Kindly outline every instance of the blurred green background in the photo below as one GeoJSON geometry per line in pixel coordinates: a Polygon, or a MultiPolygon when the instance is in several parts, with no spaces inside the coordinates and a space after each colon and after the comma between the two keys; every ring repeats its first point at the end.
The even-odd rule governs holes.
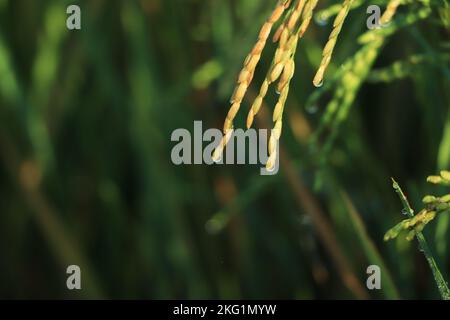
{"type": "MultiPolygon", "coordinates": [[[[193,129],[193,120],[202,120],[204,128],[221,128],[240,67],[276,1],[236,0],[111,0],[68,1],[58,0],[0,0],[0,298],[221,298],[261,298],[330,299],[359,298],[440,298],[431,273],[415,241],[409,242],[403,238],[384,244],[383,233],[402,219],[401,204],[392,189],[390,177],[396,177],[417,210],[423,194],[443,194],[445,190],[425,184],[425,177],[450,166],[450,129],[449,14],[447,0],[430,1],[431,15],[397,30],[387,38],[369,75],[362,83],[341,122],[324,130],[328,138],[314,133],[324,119],[328,103],[343,84],[328,82],[359,50],[358,36],[366,32],[367,2],[351,11],[342,31],[323,88],[317,89],[311,83],[332,24],[314,20],[300,44],[296,56],[297,67],[286,106],[285,123],[281,140],[282,155],[280,172],[274,176],[259,176],[259,166],[175,165],[170,160],[172,131],[177,128],[193,129]],[[366,268],[373,263],[382,267],[382,290],[366,290],[366,268]],[[80,265],[82,272],[82,291],[70,291],[66,289],[67,265],[80,265]],[[66,30],[67,5],[78,4],[82,11],[82,30],[66,30]]],[[[450,276],[449,214],[442,216],[425,229],[425,235],[446,279],[450,276]]],[[[248,95],[254,97],[269,65],[275,46],[269,42],[248,95]]],[[[262,125],[275,103],[276,96],[271,94],[261,116],[262,125]]],[[[413,3],[399,8],[398,19],[418,10],[413,3]]],[[[244,128],[245,115],[251,101],[246,99],[236,125],[244,128]]],[[[341,1],[319,1],[317,12],[341,1]]],[[[387,1],[372,1],[384,8],[387,1]]]]}

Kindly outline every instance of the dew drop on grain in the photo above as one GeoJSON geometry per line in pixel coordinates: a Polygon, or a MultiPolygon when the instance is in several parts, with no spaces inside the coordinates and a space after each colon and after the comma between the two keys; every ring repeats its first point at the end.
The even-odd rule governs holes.
{"type": "Polygon", "coordinates": [[[322,27],[327,25],[329,21],[329,19],[323,14],[319,14],[321,15],[316,15],[314,19],[317,25],[322,26],[322,27]]]}
{"type": "Polygon", "coordinates": [[[321,82],[316,84],[314,82],[314,86],[318,88],[322,87],[324,82],[323,83],[323,79],[321,82]]]}

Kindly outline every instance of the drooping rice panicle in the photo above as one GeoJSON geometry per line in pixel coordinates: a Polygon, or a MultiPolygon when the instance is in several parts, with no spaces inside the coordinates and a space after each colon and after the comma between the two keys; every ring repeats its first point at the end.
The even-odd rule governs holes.
{"type": "Polygon", "coordinates": [[[295,63],[294,59],[299,37],[298,35],[300,28],[292,36],[293,41],[289,45],[289,49],[290,55],[288,60],[285,65],[279,81],[277,90],[281,93],[273,112],[273,117],[274,127],[272,130],[269,140],[269,149],[268,147],[269,157],[266,166],[266,170],[271,171],[274,169],[278,155],[278,142],[281,137],[283,113],[289,91],[289,84],[295,73],[295,63]]]}
{"type": "Polygon", "coordinates": [[[291,0],[279,0],[275,8],[270,16],[264,24],[260,31],[257,42],[247,57],[244,62],[244,66],[239,75],[236,88],[230,101],[232,105],[229,110],[223,125],[223,131],[225,135],[214,152],[213,157],[213,161],[219,161],[224,148],[230,138],[227,139],[229,129],[233,131],[233,121],[241,105],[242,101],[253,78],[255,69],[259,62],[261,55],[274,24],[279,20],[285,11],[291,4],[291,0]]]}
{"type": "Polygon", "coordinates": [[[330,62],[337,39],[341,30],[346,17],[354,0],[344,0],[341,9],[335,19],[333,25],[333,29],[325,46],[322,53],[322,59],[312,83],[317,87],[322,86],[323,82],[323,77],[326,70],[330,62]]]}
{"type": "MultiPolygon", "coordinates": [[[[294,74],[295,68],[294,57],[297,45],[297,40],[302,38],[312,19],[314,10],[319,0],[308,0],[301,5],[302,9],[302,20],[298,29],[294,34],[295,42],[289,45],[290,53],[288,60],[285,63],[283,73],[278,84],[277,91],[281,94],[273,112],[273,120],[275,124],[269,139],[269,158],[266,164],[266,169],[269,171],[273,170],[277,156],[278,156],[277,151],[278,142],[281,135],[282,125],[282,119],[284,108],[289,90],[289,84],[294,74]]],[[[296,22],[292,21],[290,25],[292,29],[296,22]]],[[[249,113],[249,118],[255,115],[257,111],[253,114],[249,113]]],[[[274,61],[283,60],[282,58],[277,59],[277,55],[274,61]]],[[[278,53],[280,56],[284,53],[282,51],[278,53]]],[[[262,100],[257,102],[262,103],[262,100]]],[[[249,123],[247,123],[247,124],[249,128],[249,123]]]]}
{"type": "Polygon", "coordinates": [[[269,141],[269,157],[265,167],[269,171],[273,170],[277,159],[278,142],[281,136],[283,111],[287,98],[289,90],[289,84],[294,74],[295,66],[294,57],[298,41],[302,36],[310,24],[313,15],[313,11],[319,1],[316,0],[300,0],[287,20],[287,24],[281,30],[281,34],[277,40],[279,41],[279,46],[275,54],[272,66],[261,87],[260,92],[253,104],[249,112],[247,120],[247,128],[251,127],[254,117],[258,113],[268,89],[269,85],[279,79],[277,90],[280,94],[280,96],[274,110],[273,115],[274,129],[273,127],[269,141]],[[303,19],[295,32],[294,30],[300,17],[303,19]]]}
{"type": "Polygon", "coordinates": [[[252,80],[255,69],[260,59],[261,55],[271,31],[274,23],[278,21],[284,12],[287,1],[279,1],[279,3],[261,29],[257,42],[250,53],[245,60],[244,67],[241,71],[238,78],[238,84],[231,99],[232,106],[230,108],[225,120],[223,129],[225,134],[226,130],[232,129],[232,123],[240,107],[243,98],[252,80]]]}
{"type": "Polygon", "coordinates": [[[297,41],[296,39],[298,37],[290,32],[289,28],[285,28],[281,37],[279,41],[279,46],[276,51],[271,67],[264,80],[262,84],[258,95],[255,99],[249,111],[247,119],[247,128],[251,127],[255,116],[259,111],[262,104],[263,100],[267,93],[269,87],[271,83],[275,82],[283,73],[284,68],[291,54],[290,49],[295,41],[295,46],[297,41]]]}
{"type": "MultiPolygon", "coordinates": [[[[367,31],[362,37],[370,35],[370,41],[364,41],[364,45],[346,65],[346,71],[341,76],[332,100],[328,103],[325,114],[321,118],[319,125],[311,140],[311,146],[317,149],[318,142],[325,129],[330,133],[321,149],[318,161],[320,166],[323,166],[327,161],[329,153],[338,134],[340,126],[348,116],[359,89],[366,79],[387,38],[394,33],[390,29],[395,28],[396,29],[405,27],[425,18],[431,14],[431,10],[426,7],[421,7],[420,9],[400,18],[397,25],[379,29],[367,31]]],[[[388,15],[385,11],[382,16],[388,15]]],[[[321,182],[316,182],[318,186],[321,182]]]]}
{"type": "Polygon", "coordinates": [[[302,17],[302,21],[298,34],[299,38],[302,38],[308,27],[312,19],[314,10],[317,5],[318,1],[319,0],[308,0],[303,11],[302,17]]]}
{"type": "Polygon", "coordinates": [[[275,43],[279,41],[280,37],[283,32],[285,28],[290,28],[291,30],[293,29],[292,24],[296,25],[294,21],[298,20],[299,16],[300,15],[306,0],[297,0],[297,1],[296,5],[291,8],[287,14],[285,19],[281,25],[280,23],[280,25],[274,34],[273,38],[273,42],[275,43]]]}
{"type": "MultiPolygon", "coordinates": [[[[276,159],[278,155],[278,142],[280,138],[282,129],[282,121],[284,108],[287,98],[289,90],[289,84],[294,74],[295,68],[294,56],[295,49],[291,57],[287,63],[284,69],[282,77],[286,78],[286,82],[281,91],[280,92],[280,96],[273,112],[273,117],[274,127],[272,130],[271,135],[269,139],[269,146],[268,150],[269,154],[269,157],[266,164],[266,168],[268,171],[272,171],[276,163],[276,159]]],[[[296,42],[294,45],[296,46],[296,42]]]]}
{"type": "Polygon", "coordinates": [[[397,9],[401,3],[401,0],[393,0],[389,2],[385,11],[381,17],[379,21],[380,25],[383,25],[390,22],[395,14],[397,10],[397,9]]]}
{"type": "Polygon", "coordinates": [[[218,162],[220,161],[225,147],[229,141],[232,135],[233,131],[232,129],[228,130],[227,131],[221,140],[219,144],[215,149],[212,156],[213,161],[218,162]]]}
{"type": "MultiPolygon", "coordinates": [[[[270,70],[262,84],[258,95],[251,106],[247,119],[247,128],[251,127],[255,116],[258,112],[267,93],[268,88],[271,83],[277,80],[282,73],[284,68],[284,64],[288,61],[290,56],[289,48],[296,38],[302,37],[299,34],[303,34],[309,25],[312,15],[313,10],[317,4],[318,0],[300,0],[297,4],[294,11],[297,18],[290,16],[285,28],[284,27],[279,39],[280,44],[275,53],[275,56],[270,70]],[[300,17],[302,15],[302,21],[298,30],[294,33],[295,25],[300,17]]],[[[282,91],[282,86],[287,82],[285,77],[277,89],[278,93],[282,91]]],[[[297,44],[297,40],[295,40],[295,47],[297,44]]]]}
{"type": "MultiPolygon", "coordinates": [[[[213,160],[218,161],[231,135],[227,132],[233,130],[233,121],[240,107],[245,94],[251,82],[262,52],[275,22],[279,20],[288,9],[280,26],[273,37],[274,42],[278,43],[271,66],[260,88],[258,95],[254,100],[247,116],[247,128],[251,128],[255,116],[259,111],[271,84],[278,80],[276,90],[280,95],[273,114],[274,128],[269,143],[269,160],[266,168],[271,168],[276,158],[276,144],[280,136],[282,124],[282,114],[289,89],[289,84],[294,72],[294,55],[298,40],[304,35],[312,19],[318,0],[298,0],[291,6],[294,1],[279,1],[275,9],[260,31],[258,41],[244,62],[244,66],[238,78],[237,86],[231,100],[232,104],[224,122],[223,130],[225,135],[213,155],[213,160]]],[[[323,82],[323,76],[330,62],[337,39],[354,0],[344,0],[336,17],[333,24],[333,29],[323,50],[321,62],[313,81],[314,85],[321,86],[323,82]]],[[[336,114],[340,100],[346,105],[354,101],[354,91],[350,92],[343,89],[337,91],[339,99],[333,101],[335,108],[331,114],[336,114]]],[[[382,17],[382,22],[386,23],[391,20],[401,0],[391,0],[382,17]]],[[[379,46],[377,41],[372,47],[372,51],[368,50],[362,50],[372,54],[381,45],[382,41],[379,46]]],[[[346,79],[351,78],[353,84],[359,81],[354,81],[355,74],[346,74],[346,79]]],[[[344,119],[346,113],[342,113],[339,118],[344,119]]],[[[357,84],[350,87],[358,87],[357,84]]]]}

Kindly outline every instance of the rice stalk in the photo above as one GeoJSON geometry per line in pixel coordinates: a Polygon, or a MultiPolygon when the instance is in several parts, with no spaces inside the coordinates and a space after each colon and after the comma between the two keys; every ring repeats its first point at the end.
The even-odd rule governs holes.
{"type": "MultiPolygon", "coordinates": [[[[450,290],[434,258],[423,234],[422,231],[425,225],[433,219],[439,211],[441,212],[448,211],[449,207],[450,195],[439,198],[432,196],[426,196],[423,200],[427,207],[419,212],[420,213],[414,216],[414,211],[410,205],[409,202],[398,183],[393,178],[392,180],[394,189],[398,195],[403,205],[403,212],[410,218],[403,221],[391,229],[385,234],[384,239],[386,241],[395,238],[403,229],[409,229],[407,239],[412,240],[415,236],[419,243],[420,251],[422,251],[429,264],[442,299],[446,300],[450,300],[450,290]]],[[[446,185],[450,185],[450,172],[446,171],[441,171],[441,176],[431,176],[434,177],[440,177],[439,182],[437,182],[437,179],[428,177],[427,181],[434,183],[434,182],[438,183],[442,182],[446,185]]]]}
{"type": "MultiPolygon", "coordinates": [[[[343,6],[340,4],[333,4],[331,5],[318,11],[315,15],[315,20],[321,22],[325,22],[329,20],[332,17],[338,14],[343,6]]],[[[356,9],[357,8],[365,4],[367,2],[364,0],[354,0],[352,4],[351,5],[350,10],[356,9]]],[[[385,1],[383,0],[377,0],[372,2],[374,4],[385,3],[385,1]]]]}
{"type": "Polygon", "coordinates": [[[428,55],[430,54],[422,54],[418,55],[413,55],[404,60],[397,61],[391,64],[390,66],[374,70],[368,75],[367,81],[373,83],[385,82],[389,82],[413,76],[417,71],[417,67],[423,64],[435,65],[448,63],[450,60],[450,55],[448,54],[428,55]]]}

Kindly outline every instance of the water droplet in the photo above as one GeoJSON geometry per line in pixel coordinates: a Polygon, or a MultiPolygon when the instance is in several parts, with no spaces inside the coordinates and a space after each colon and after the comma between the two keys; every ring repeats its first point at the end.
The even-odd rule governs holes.
{"type": "Polygon", "coordinates": [[[317,24],[322,27],[327,25],[329,21],[329,19],[323,14],[319,14],[321,15],[316,15],[314,21],[315,19],[316,24],[317,24]]]}
{"type": "Polygon", "coordinates": [[[281,93],[278,89],[275,89],[275,93],[278,95],[282,94],[281,93]]]}
{"type": "Polygon", "coordinates": [[[315,87],[319,88],[322,87],[324,82],[323,83],[323,79],[321,82],[316,84],[317,83],[314,83],[315,87]]]}
{"type": "Polygon", "coordinates": [[[318,106],[316,105],[310,105],[306,107],[306,111],[310,114],[315,114],[318,110],[318,106]]]}
{"type": "Polygon", "coordinates": [[[401,212],[402,215],[408,215],[408,213],[409,213],[407,209],[402,209],[401,212]]]}

